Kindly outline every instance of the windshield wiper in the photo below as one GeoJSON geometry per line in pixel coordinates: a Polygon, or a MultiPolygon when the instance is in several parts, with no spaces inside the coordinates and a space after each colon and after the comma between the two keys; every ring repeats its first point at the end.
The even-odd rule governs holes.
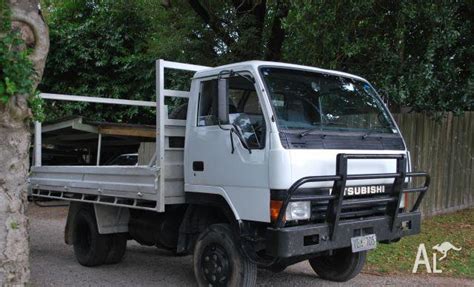
{"type": "Polygon", "coordinates": [[[321,127],[316,127],[318,128],[314,128],[308,129],[300,133],[299,136],[302,137],[306,136],[306,135],[311,133],[312,132],[317,130],[321,130],[321,127]]]}
{"type": "Polygon", "coordinates": [[[372,134],[378,132],[380,132],[380,129],[386,129],[391,128],[391,127],[387,125],[382,125],[384,126],[378,126],[367,131],[362,137],[363,140],[370,136],[372,134]]]}
{"type": "Polygon", "coordinates": [[[314,131],[321,131],[324,126],[340,126],[342,125],[335,123],[329,122],[327,123],[323,123],[325,124],[318,126],[320,127],[311,128],[304,131],[299,134],[300,137],[303,137],[313,132],[314,131]]]}
{"type": "Polygon", "coordinates": [[[364,140],[372,134],[376,132],[378,132],[378,130],[376,129],[372,129],[368,131],[362,136],[363,141],[364,140]]]}

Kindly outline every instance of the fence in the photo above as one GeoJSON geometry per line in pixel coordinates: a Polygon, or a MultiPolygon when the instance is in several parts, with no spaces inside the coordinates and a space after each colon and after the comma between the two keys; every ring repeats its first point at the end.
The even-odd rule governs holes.
{"type": "MultiPolygon", "coordinates": [[[[457,210],[474,206],[474,123],[474,112],[465,112],[463,116],[455,116],[451,113],[438,122],[422,114],[396,114],[395,118],[399,125],[411,153],[412,163],[415,170],[427,171],[431,176],[431,185],[422,205],[423,214],[428,216],[457,210]]],[[[412,202],[413,198],[408,199],[412,202]]]]}

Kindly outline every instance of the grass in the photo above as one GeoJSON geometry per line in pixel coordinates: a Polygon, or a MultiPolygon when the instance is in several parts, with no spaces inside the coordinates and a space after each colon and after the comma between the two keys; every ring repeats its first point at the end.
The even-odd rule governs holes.
{"type": "MultiPolygon", "coordinates": [[[[369,252],[365,272],[371,273],[388,274],[411,274],[419,244],[424,243],[426,248],[431,267],[432,268],[433,253],[436,251],[431,248],[437,244],[447,241],[458,247],[463,248],[459,251],[451,250],[446,258],[437,262],[437,268],[442,270],[442,274],[433,274],[431,275],[445,276],[474,279],[474,208],[472,208],[450,214],[441,215],[426,219],[422,221],[422,232],[417,235],[403,238],[400,242],[387,245],[385,244],[379,244],[376,250],[369,252]]],[[[420,265],[417,274],[426,274],[426,269],[424,265],[420,265]]],[[[438,259],[443,255],[437,252],[438,259]]]]}

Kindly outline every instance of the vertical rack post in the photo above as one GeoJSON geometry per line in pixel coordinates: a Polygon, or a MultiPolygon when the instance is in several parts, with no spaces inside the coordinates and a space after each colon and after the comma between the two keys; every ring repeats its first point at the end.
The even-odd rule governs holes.
{"type": "Polygon", "coordinates": [[[157,122],[156,125],[156,155],[157,153],[156,162],[156,166],[159,167],[158,172],[158,196],[157,211],[163,212],[165,208],[165,192],[164,188],[165,182],[165,166],[164,162],[165,136],[165,112],[166,112],[164,100],[165,97],[164,92],[164,61],[160,59],[156,61],[156,99],[157,105],[156,112],[157,110],[156,117],[157,122]]]}
{"type": "Polygon", "coordinates": [[[102,135],[99,131],[98,138],[98,142],[97,153],[97,157],[96,166],[99,166],[100,165],[101,149],[102,139],[102,135]]]}
{"type": "Polygon", "coordinates": [[[34,166],[38,166],[38,167],[42,165],[42,125],[39,121],[35,121],[34,125],[35,125],[34,145],[34,166]]]}
{"type": "MultiPolygon", "coordinates": [[[[166,170],[165,159],[168,159],[164,152],[167,148],[168,142],[167,138],[173,134],[173,129],[165,130],[176,125],[174,121],[172,122],[168,118],[168,108],[165,104],[165,97],[176,98],[189,98],[190,94],[190,91],[184,91],[165,88],[165,69],[171,69],[181,71],[190,71],[194,72],[209,68],[210,67],[167,61],[160,59],[156,61],[156,105],[157,109],[156,118],[156,158],[157,174],[156,178],[157,198],[157,204],[156,208],[158,212],[165,212],[165,194],[166,170]]],[[[182,127],[183,125],[177,125],[182,127]]]]}

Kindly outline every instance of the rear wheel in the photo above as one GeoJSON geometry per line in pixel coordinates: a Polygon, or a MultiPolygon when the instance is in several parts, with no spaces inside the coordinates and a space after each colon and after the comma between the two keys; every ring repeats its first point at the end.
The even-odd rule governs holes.
{"type": "Polygon", "coordinates": [[[332,255],[321,256],[314,258],[308,260],[313,269],[321,278],[332,281],[343,282],[350,280],[359,274],[365,263],[367,251],[352,253],[351,247],[335,250],[334,250],[332,255]]]}
{"type": "Polygon", "coordinates": [[[104,263],[107,264],[116,264],[122,261],[126,251],[127,241],[127,233],[118,233],[114,234],[109,234],[110,240],[110,249],[104,263]]]}
{"type": "Polygon", "coordinates": [[[78,212],[75,218],[73,236],[73,241],[74,251],[76,258],[80,264],[89,267],[101,265],[105,262],[110,249],[110,237],[98,233],[96,221],[92,212],[84,209],[78,212]]]}
{"type": "Polygon", "coordinates": [[[242,252],[237,239],[228,224],[213,224],[206,229],[199,235],[194,252],[193,260],[195,276],[199,286],[255,286],[257,274],[257,266],[249,261],[247,257],[242,252]]]}

